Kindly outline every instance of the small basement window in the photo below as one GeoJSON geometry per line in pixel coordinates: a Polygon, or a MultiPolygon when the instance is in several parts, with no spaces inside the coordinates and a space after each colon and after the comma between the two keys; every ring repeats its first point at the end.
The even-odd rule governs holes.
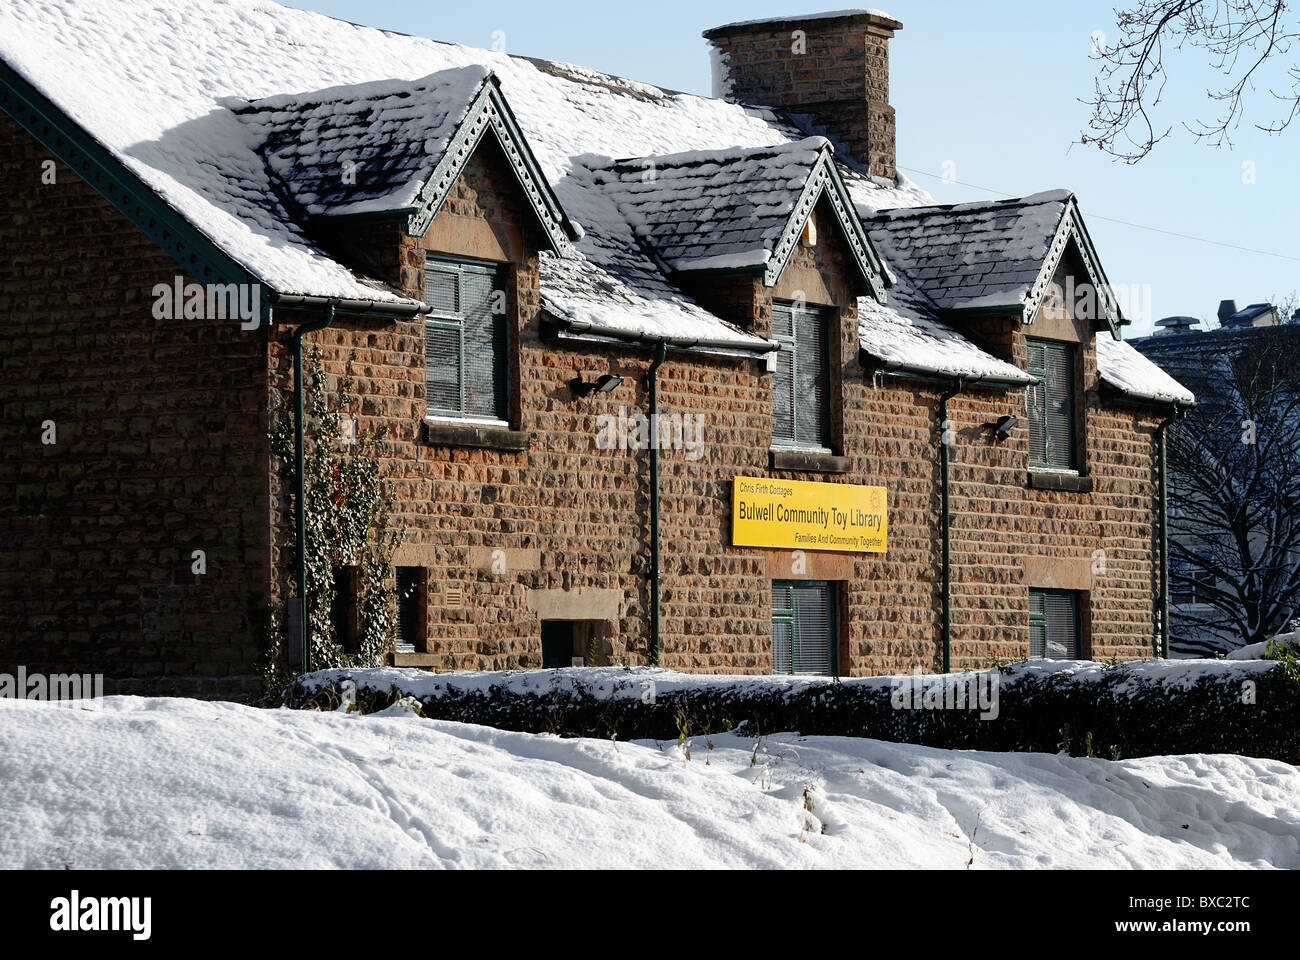
{"type": "Polygon", "coordinates": [[[837,641],[836,592],[833,584],[822,582],[777,582],[772,585],[772,673],[779,674],[837,676],[837,641]]]}
{"type": "Polygon", "coordinates": [[[1028,372],[1041,382],[1028,388],[1030,455],[1031,468],[1055,470],[1077,470],[1075,411],[1075,351],[1071,344],[1029,339],[1027,343],[1028,372]]]}
{"type": "Polygon", "coordinates": [[[578,666],[598,666],[607,665],[604,653],[603,633],[604,627],[602,621],[572,621],[546,620],[541,623],[542,663],[543,669],[554,669],[578,666]]]}
{"type": "Polygon", "coordinates": [[[1080,593],[1071,591],[1031,589],[1029,594],[1030,646],[1030,658],[1038,658],[1071,660],[1079,659],[1081,647],[1080,610],[1080,593]]]}
{"type": "Polygon", "coordinates": [[[426,299],[432,310],[426,317],[426,409],[430,417],[462,418],[504,424],[507,418],[508,269],[500,265],[429,257],[426,261],[426,299]]]}
{"type": "Polygon", "coordinates": [[[773,446],[829,452],[831,443],[830,376],[827,345],[829,332],[834,326],[835,310],[798,303],[773,303],[773,339],[780,344],[772,380],[773,412],[773,446]]]}

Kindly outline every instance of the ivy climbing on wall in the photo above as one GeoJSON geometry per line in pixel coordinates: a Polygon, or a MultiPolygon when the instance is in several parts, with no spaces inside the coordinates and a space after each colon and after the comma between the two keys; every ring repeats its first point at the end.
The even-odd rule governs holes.
{"type": "MultiPolygon", "coordinates": [[[[391,647],[396,625],[396,590],[391,561],[402,537],[391,530],[392,501],[377,453],[387,437],[387,428],[366,436],[352,429],[357,405],[353,381],[345,378],[331,395],[318,349],[311,349],[304,364],[305,412],[304,447],[307,617],[310,628],[310,664],[313,669],[369,667],[379,665],[391,647]],[[334,619],[338,585],[336,571],[348,567],[356,568],[358,626],[354,642],[344,646],[334,619]]],[[[293,410],[281,409],[271,429],[271,453],[278,460],[287,509],[282,511],[280,540],[294,560],[296,475],[293,410]]],[[[286,639],[283,618],[273,618],[264,678],[269,686],[279,686],[286,678],[286,639]]],[[[281,595],[296,597],[296,571],[292,565],[281,595]]]]}

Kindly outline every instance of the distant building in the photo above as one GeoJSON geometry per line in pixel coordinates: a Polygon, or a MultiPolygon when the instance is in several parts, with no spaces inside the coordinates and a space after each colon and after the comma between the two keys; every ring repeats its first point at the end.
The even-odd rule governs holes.
{"type": "MultiPolygon", "coordinates": [[[[1239,309],[1234,300],[1222,300],[1217,311],[1219,328],[1203,330],[1197,317],[1173,316],[1157,321],[1155,332],[1149,337],[1130,341],[1134,347],[1194,392],[1202,409],[1239,402],[1232,385],[1234,380],[1224,364],[1268,352],[1267,338],[1280,336],[1300,354],[1300,310],[1289,324],[1275,304],[1258,303],[1239,309]]],[[[1171,653],[1175,656],[1210,656],[1236,648],[1244,642],[1235,632],[1209,628],[1199,623],[1212,608],[1206,601],[1206,593],[1221,585],[1191,561],[1180,564],[1176,558],[1171,560],[1171,653]]],[[[1188,530],[1193,519],[1179,508],[1179,477],[1175,471],[1170,477],[1169,535],[1204,557],[1209,544],[1194,542],[1197,538],[1188,530]]]]}
{"type": "Polygon", "coordinates": [[[1217,314],[1222,329],[1236,329],[1252,327],[1267,327],[1278,326],[1283,323],[1278,308],[1270,303],[1256,303],[1239,310],[1234,300],[1223,300],[1220,304],[1217,314]]]}

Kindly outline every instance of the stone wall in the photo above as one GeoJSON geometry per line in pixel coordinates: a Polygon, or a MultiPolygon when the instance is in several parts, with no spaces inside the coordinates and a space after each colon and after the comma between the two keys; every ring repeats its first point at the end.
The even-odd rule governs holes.
{"type": "MultiPolygon", "coordinates": [[[[600,663],[645,663],[648,657],[649,455],[641,449],[598,449],[601,425],[646,413],[650,349],[573,343],[543,337],[530,224],[505,168],[489,149],[474,159],[422,245],[455,254],[456,237],[474,238],[471,253],[484,257],[486,224],[498,233],[494,257],[513,262],[511,329],[517,347],[512,442],[467,446],[421,439],[423,343],[418,322],[343,323],[314,338],[325,347],[329,372],[356,377],[365,402],[362,430],[388,423],[393,440],[388,462],[407,539],[397,562],[428,568],[428,651],[403,661],[447,670],[540,667],[542,620],[588,620],[597,625],[600,663]],[[575,400],[568,383],[609,374],[625,378],[612,393],[575,400]],[[456,231],[440,225],[447,216],[458,218],[456,231]]],[[[827,579],[841,582],[840,670],[845,676],[929,668],[940,658],[938,385],[876,377],[859,358],[856,308],[841,308],[835,339],[835,453],[848,459],[848,472],[772,471],[770,381],[761,361],[672,352],[659,374],[661,413],[702,417],[701,456],[670,448],[661,456],[662,588],[661,663],[698,672],[764,673],[770,671],[772,579],[827,579]],[[790,551],[730,547],[731,483],[739,475],[884,486],[890,491],[890,546],[887,555],[810,554],[802,571],[790,551]]],[[[952,451],[954,668],[1028,654],[1028,588],[1035,586],[1089,591],[1090,652],[1099,658],[1147,656],[1154,636],[1154,418],[1099,404],[1094,351],[1083,351],[1091,494],[1032,489],[1029,484],[1025,393],[969,389],[949,404],[956,438],[952,451]],[[1009,413],[1023,424],[1009,443],[993,443],[990,425],[1009,413]]],[[[815,212],[817,246],[801,245],[774,290],[746,277],[695,279],[689,287],[722,316],[759,335],[770,335],[772,299],[848,305],[865,289],[846,256],[834,221],[823,205],[815,212]]],[[[1024,363],[1023,328],[992,318],[988,332],[1024,363]]]]}
{"type": "Polygon", "coordinates": [[[256,690],[258,644],[267,612],[268,569],[265,330],[244,331],[238,320],[154,319],[152,288],[181,274],[175,262],[68,168],[57,163],[52,184],[41,181],[50,154],[5,115],[0,115],[0,311],[0,542],[0,671],[104,673],[106,692],[238,695],[256,690]],[[194,575],[195,550],[203,551],[206,574],[194,575]]]}
{"type": "MultiPolygon", "coordinates": [[[[269,611],[283,612],[293,581],[292,514],[266,449],[267,423],[291,402],[292,325],[319,315],[279,311],[270,339],[226,322],[152,320],[150,289],[177,272],[172,262],[67,170],[53,188],[38,185],[40,149],[4,120],[4,246],[14,253],[0,282],[5,457],[0,462],[0,626],[0,665],[104,671],[132,690],[237,693],[250,687],[269,611]],[[205,549],[209,573],[196,581],[189,571],[191,550],[205,549]],[[58,423],[58,445],[39,444],[42,421],[58,423]]],[[[419,297],[426,252],[467,254],[510,264],[511,430],[466,435],[425,426],[423,321],[340,318],[308,341],[321,347],[330,380],[353,379],[361,431],[390,428],[382,459],[406,541],[395,560],[426,569],[428,649],[398,662],[444,669],[539,667],[543,620],[587,620],[599,663],[644,663],[649,656],[649,454],[642,449],[599,449],[600,429],[646,413],[650,349],[553,340],[542,323],[536,231],[507,165],[490,143],[478,151],[425,239],[376,226],[345,239],[390,282],[419,297]],[[576,400],[568,384],[610,373],[625,378],[614,392],[576,400]]],[[[662,458],[662,665],[689,670],[763,674],[771,669],[771,580],[807,578],[841,582],[840,673],[857,675],[931,668],[940,656],[938,385],[876,376],[859,358],[855,296],[863,291],[825,207],[816,210],[817,246],[800,246],[775,290],[748,279],[697,281],[721,315],[761,335],[770,334],[772,298],[841,306],[834,338],[835,453],[848,462],[823,473],[771,470],[771,380],[763,361],[673,352],[659,373],[661,413],[702,418],[699,458],[687,449],[665,449],[662,458]],[[890,550],[884,555],[809,554],[807,569],[797,573],[790,551],[730,547],[731,483],[739,475],[888,487],[890,550]]],[[[1087,590],[1088,653],[1097,658],[1147,656],[1155,633],[1155,416],[1099,401],[1094,351],[1085,349],[1082,364],[1090,493],[1030,487],[1024,393],[969,389],[952,401],[953,665],[959,669],[1028,653],[1028,589],[1032,586],[1087,590]],[[1023,421],[1010,442],[993,443],[989,426],[1007,413],[1023,421]]],[[[992,319],[972,322],[1023,364],[1023,329],[992,319]]]]}

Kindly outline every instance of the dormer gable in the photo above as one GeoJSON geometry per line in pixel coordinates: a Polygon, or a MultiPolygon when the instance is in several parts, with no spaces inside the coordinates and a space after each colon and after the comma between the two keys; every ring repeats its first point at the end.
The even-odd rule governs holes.
{"type": "Polygon", "coordinates": [[[1081,217],[1075,197],[1067,191],[1053,191],[1015,200],[893,210],[881,213],[867,223],[887,262],[911,276],[945,319],[956,324],[966,317],[1004,315],[1028,327],[1034,323],[1044,300],[1069,253],[1074,289],[1092,296],[1095,323],[1117,339],[1124,320],[1081,217]]]}
{"type": "Polygon", "coordinates": [[[260,152],[288,204],[300,211],[310,230],[313,223],[331,233],[351,222],[399,222],[411,237],[422,238],[485,137],[492,137],[505,157],[541,229],[544,249],[566,257],[579,233],[567,217],[514,118],[495,75],[480,65],[443,70],[416,81],[385,81],[331,88],[314,93],[258,99],[238,113],[260,139],[260,152]]]}
{"type": "Polygon", "coordinates": [[[813,138],[765,147],[648,156],[591,165],[591,175],[671,275],[697,277],[717,273],[761,275],[763,286],[775,287],[809,228],[815,210],[824,202],[831,221],[849,250],[862,293],[884,304],[890,280],[860,221],[837,169],[831,144],[822,137],[813,138]]]}

